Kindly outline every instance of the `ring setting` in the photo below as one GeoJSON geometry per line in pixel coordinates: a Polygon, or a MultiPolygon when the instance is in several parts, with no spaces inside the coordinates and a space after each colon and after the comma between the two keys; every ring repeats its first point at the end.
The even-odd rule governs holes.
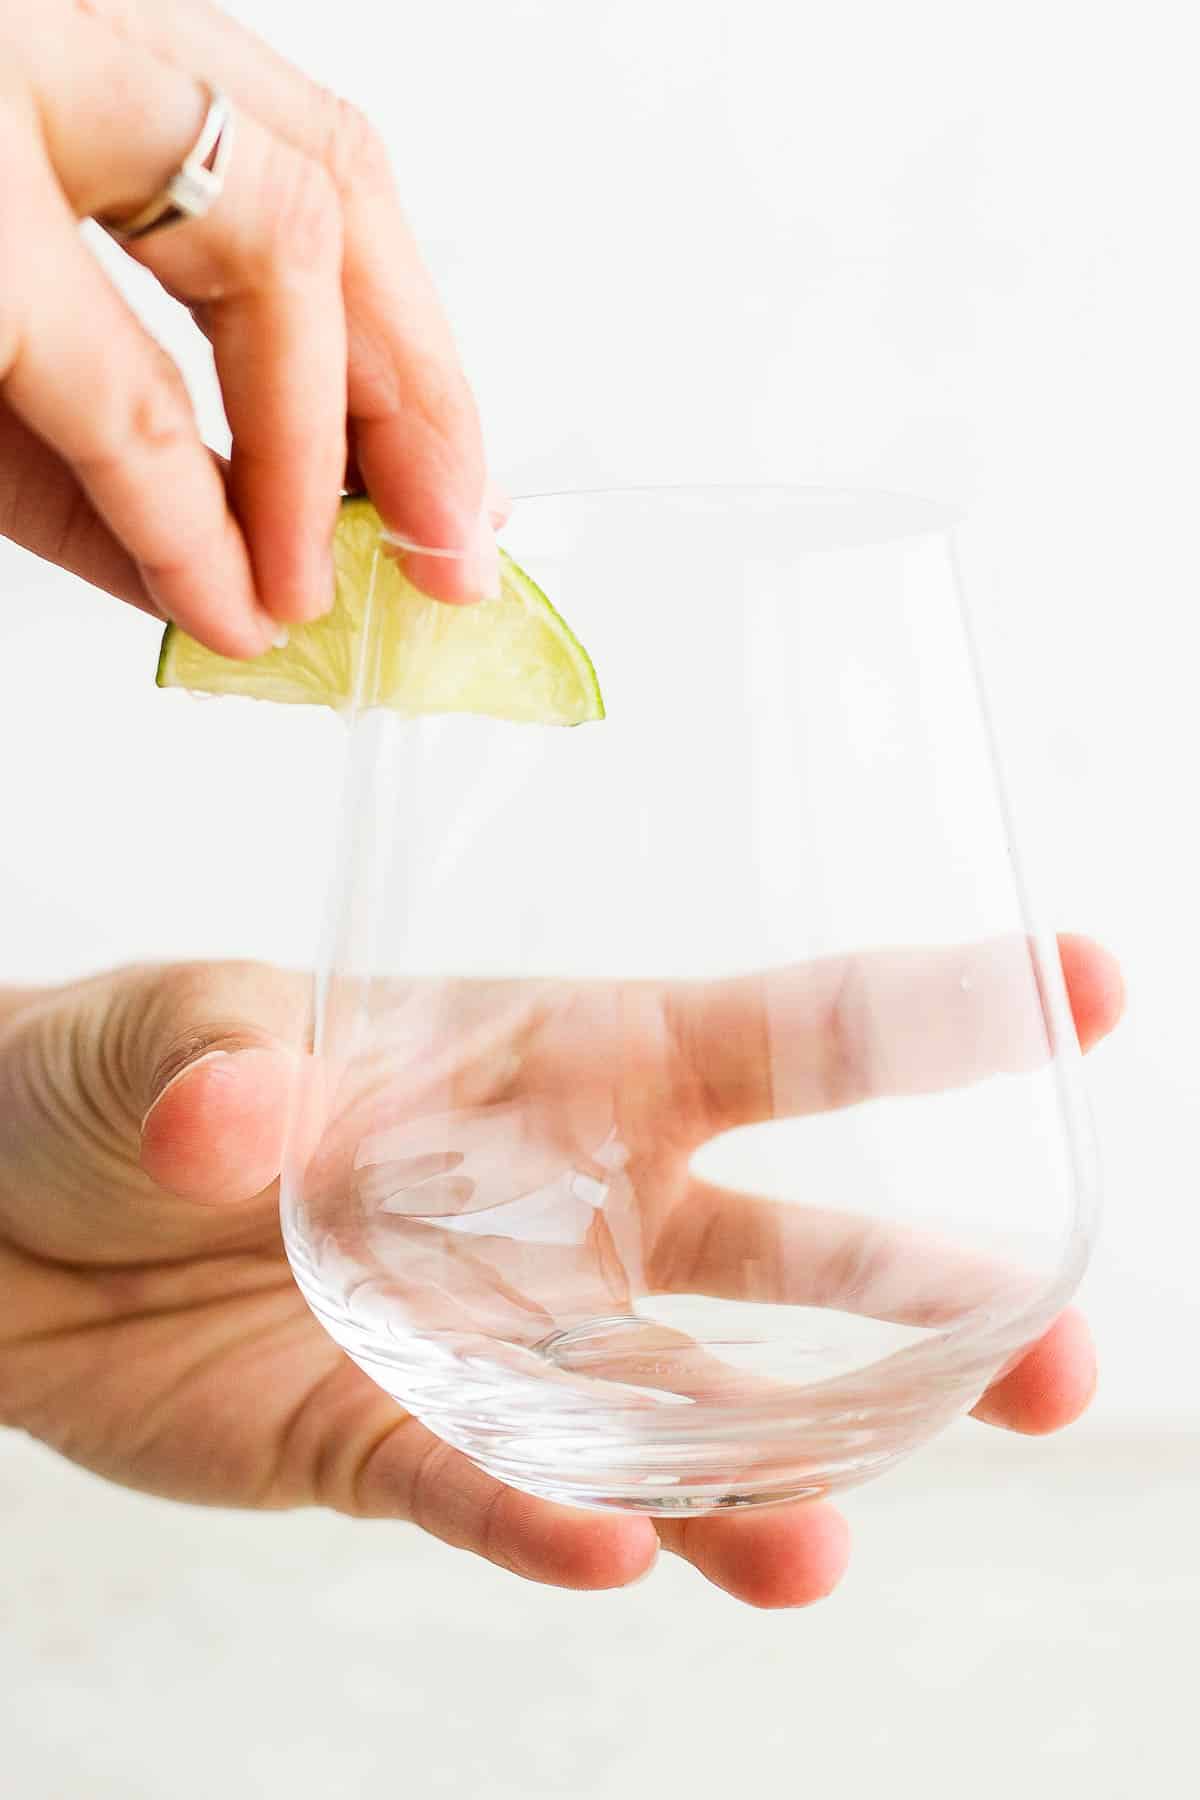
{"type": "Polygon", "coordinates": [[[209,89],[209,103],[200,133],[183,163],[162,189],[138,212],[125,221],[99,221],[116,241],[128,244],[161,229],[205,216],[221,194],[230,158],[234,133],[233,105],[224,91],[209,89]]]}

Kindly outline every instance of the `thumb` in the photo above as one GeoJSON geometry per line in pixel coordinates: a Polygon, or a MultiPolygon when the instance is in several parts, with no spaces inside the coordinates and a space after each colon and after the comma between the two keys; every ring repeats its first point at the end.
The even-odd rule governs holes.
{"type": "Polygon", "coordinates": [[[278,1177],[289,1109],[308,1012],[308,981],[293,973],[251,963],[190,964],[145,973],[136,1031],[142,1107],[140,1159],[143,1170],[158,1186],[182,1198],[219,1205],[247,1200],[262,1192],[278,1177]]]}

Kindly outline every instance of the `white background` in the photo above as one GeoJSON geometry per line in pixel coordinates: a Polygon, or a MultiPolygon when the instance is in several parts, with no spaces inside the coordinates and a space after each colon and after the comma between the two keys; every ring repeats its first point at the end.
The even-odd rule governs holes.
{"type": "MultiPolygon", "coordinates": [[[[1130,1017],[1090,1072],[1109,1189],[1106,1236],[1087,1290],[1106,1365],[1096,1422],[1200,1424],[1193,1372],[1200,1349],[1197,1099],[1196,804],[1198,364],[1193,67],[1174,4],[1151,0],[1134,9],[1037,0],[984,9],[952,0],[843,0],[838,7],[702,0],[462,0],[312,9],[261,0],[236,8],[283,49],[368,109],[385,133],[411,216],[441,286],[481,400],[495,472],[509,487],[720,478],[875,482],[968,500],[967,566],[1037,890],[1052,922],[1096,934],[1121,952],[1130,981],[1130,1017]]],[[[123,958],[224,953],[306,962],[317,937],[338,728],[322,716],[230,716],[152,688],[156,633],[146,621],[17,551],[0,546],[0,704],[5,745],[0,975],[55,977],[123,958]]],[[[205,355],[175,311],[132,282],[155,327],[183,357],[211,430],[205,355]]]]}

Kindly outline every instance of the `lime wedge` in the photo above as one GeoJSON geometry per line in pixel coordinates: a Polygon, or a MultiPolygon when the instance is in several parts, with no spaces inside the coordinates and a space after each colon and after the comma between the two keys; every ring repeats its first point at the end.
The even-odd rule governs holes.
{"type": "Polygon", "coordinates": [[[408,713],[474,713],[513,721],[572,725],[605,717],[595,670],[585,650],[534,582],[502,551],[502,598],[467,607],[431,601],[409,582],[393,555],[380,552],[381,521],[369,500],[344,501],[334,538],[336,597],[332,612],[314,623],[291,627],[286,645],[247,662],[213,654],[173,624],[165,629],[157,671],[157,685],[209,694],[236,695],[283,703],[386,707],[408,713]]]}

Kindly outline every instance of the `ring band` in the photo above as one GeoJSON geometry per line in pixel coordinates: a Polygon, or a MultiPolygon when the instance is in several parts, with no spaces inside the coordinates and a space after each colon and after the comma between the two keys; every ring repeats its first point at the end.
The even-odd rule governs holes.
{"type": "Polygon", "coordinates": [[[157,230],[205,216],[220,195],[231,154],[234,122],[232,105],[227,95],[215,88],[209,90],[209,104],[201,130],[189,154],[163,189],[133,217],[121,223],[100,221],[117,242],[128,243],[157,230]]]}

